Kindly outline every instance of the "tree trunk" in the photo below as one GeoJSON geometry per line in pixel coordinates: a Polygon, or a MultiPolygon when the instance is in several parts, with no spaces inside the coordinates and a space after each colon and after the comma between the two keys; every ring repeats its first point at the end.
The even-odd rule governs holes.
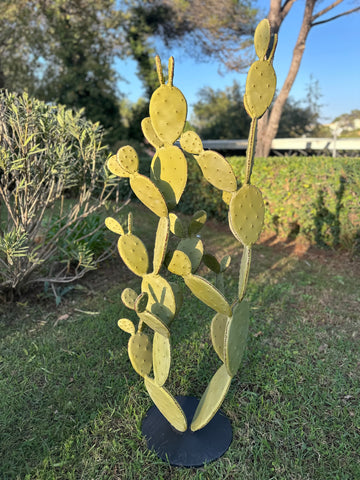
{"type": "MultiPolygon", "coordinates": [[[[260,135],[258,135],[258,139],[256,155],[266,157],[268,156],[271,148],[272,141],[275,137],[278,129],[281,116],[284,106],[297,75],[303,55],[307,38],[312,25],[312,19],[314,7],[317,0],[306,0],[306,2],[302,24],[294,50],[290,67],[287,77],[274,103],[267,121],[265,119],[260,123],[259,128],[260,135]]],[[[284,17],[279,6],[278,0],[273,0],[271,3],[269,17],[275,28],[279,28],[284,17]]]]}

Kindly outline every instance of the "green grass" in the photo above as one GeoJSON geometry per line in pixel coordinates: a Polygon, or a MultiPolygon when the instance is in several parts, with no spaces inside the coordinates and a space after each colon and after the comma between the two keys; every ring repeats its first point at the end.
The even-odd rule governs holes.
{"type": "MultiPolygon", "coordinates": [[[[86,295],[78,293],[64,299],[58,310],[54,309],[54,300],[40,298],[24,305],[5,305],[1,316],[0,371],[0,476],[2,480],[156,479],[353,480],[360,477],[359,449],[360,439],[359,287],[360,271],[357,265],[339,254],[308,252],[301,256],[294,255],[290,245],[281,249],[261,244],[255,247],[247,297],[251,303],[251,323],[247,351],[239,372],[234,379],[222,408],[232,423],[234,438],[229,450],[221,459],[200,469],[183,469],[169,466],[148,451],[141,433],[141,421],[151,403],[140,378],[131,368],[126,349],[128,336],[117,327],[117,320],[123,316],[134,318],[121,303],[120,294],[125,284],[115,283],[116,275],[102,285],[96,281],[102,271],[92,273],[86,295]]],[[[173,360],[169,388],[176,395],[201,395],[220,363],[212,349],[209,333],[209,323],[213,313],[186,292],[185,304],[172,328],[173,360]]],[[[205,240],[214,251],[217,245],[232,252],[234,260],[227,279],[227,291],[234,295],[237,278],[237,246],[226,231],[216,234],[216,230],[208,228],[204,233],[205,240]]],[[[121,279],[128,279],[120,259],[114,259],[121,279]]]]}

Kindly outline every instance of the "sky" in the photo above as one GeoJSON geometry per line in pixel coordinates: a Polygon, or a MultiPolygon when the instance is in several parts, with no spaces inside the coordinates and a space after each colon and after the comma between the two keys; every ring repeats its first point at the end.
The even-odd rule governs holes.
{"type": "MultiPolygon", "coordinates": [[[[296,101],[306,98],[307,87],[312,79],[318,82],[321,95],[319,102],[322,106],[320,112],[320,122],[327,124],[340,115],[360,108],[360,11],[324,24],[313,27],[310,31],[300,69],[290,94],[296,101]]],[[[167,58],[172,55],[175,57],[175,66],[174,85],[182,90],[189,105],[189,118],[191,118],[192,107],[198,99],[197,95],[200,89],[207,86],[223,90],[235,80],[244,88],[246,80],[246,73],[228,72],[223,75],[219,74],[219,64],[212,62],[201,63],[192,59],[191,55],[179,50],[169,50],[160,46],[162,62],[167,64],[167,58]]],[[[299,30],[305,1],[297,0],[281,26],[273,65],[277,76],[277,83],[280,88],[286,77],[299,30]]],[[[129,100],[134,102],[144,93],[141,83],[136,76],[136,63],[130,60],[117,63],[118,72],[127,82],[119,82],[119,89],[129,100]]],[[[345,0],[344,5],[336,8],[323,17],[325,19],[359,5],[360,0],[345,0]]],[[[269,0],[260,0],[256,3],[263,11],[266,17],[269,0]]],[[[321,2],[319,7],[323,8],[330,3],[321,2]]]]}

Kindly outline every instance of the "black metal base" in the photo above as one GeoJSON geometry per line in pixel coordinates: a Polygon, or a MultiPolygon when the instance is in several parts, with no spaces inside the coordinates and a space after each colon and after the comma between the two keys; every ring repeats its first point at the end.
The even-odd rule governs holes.
{"type": "Polygon", "coordinates": [[[194,397],[177,396],[176,398],[183,410],[187,418],[189,427],[187,431],[182,433],[175,430],[155,406],[151,407],[148,411],[142,423],[142,432],[147,441],[148,448],[154,450],[159,457],[174,466],[193,467],[200,467],[221,457],[228,449],[232,440],[232,428],[229,419],[219,410],[212,420],[203,428],[195,432],[190,431],[190,424],[198,404],[199,400],[194,397]]]}

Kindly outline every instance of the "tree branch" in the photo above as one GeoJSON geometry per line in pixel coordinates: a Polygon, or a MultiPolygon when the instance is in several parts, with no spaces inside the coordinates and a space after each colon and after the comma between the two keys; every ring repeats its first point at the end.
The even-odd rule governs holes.
{"type": "Polygon", "coordinates": [[[355,7],[355,8],[342,13],[322,21],[316,22],[311,24],[312,27],[318,25],[329,22],[336,19],[346,15],[348,15],[357,11],[360,11],[360,5],[359,7],[355,7]]]}
{"type": "Polygon", "coordinates": [[[297,0],[286,0],[284,4],[281,8],[281,12],[282,18],[283,20],[289,12],[291,8],[295,2],[297,0]]]}
{"type": "Polygon", "coordinates": [[[342,0],[335,0],[332,4],[322,10],[314,15],[313,16],[311,20],[312,22],[318,18],[334,8],[338,5],[344,1],[342,0]]]}

